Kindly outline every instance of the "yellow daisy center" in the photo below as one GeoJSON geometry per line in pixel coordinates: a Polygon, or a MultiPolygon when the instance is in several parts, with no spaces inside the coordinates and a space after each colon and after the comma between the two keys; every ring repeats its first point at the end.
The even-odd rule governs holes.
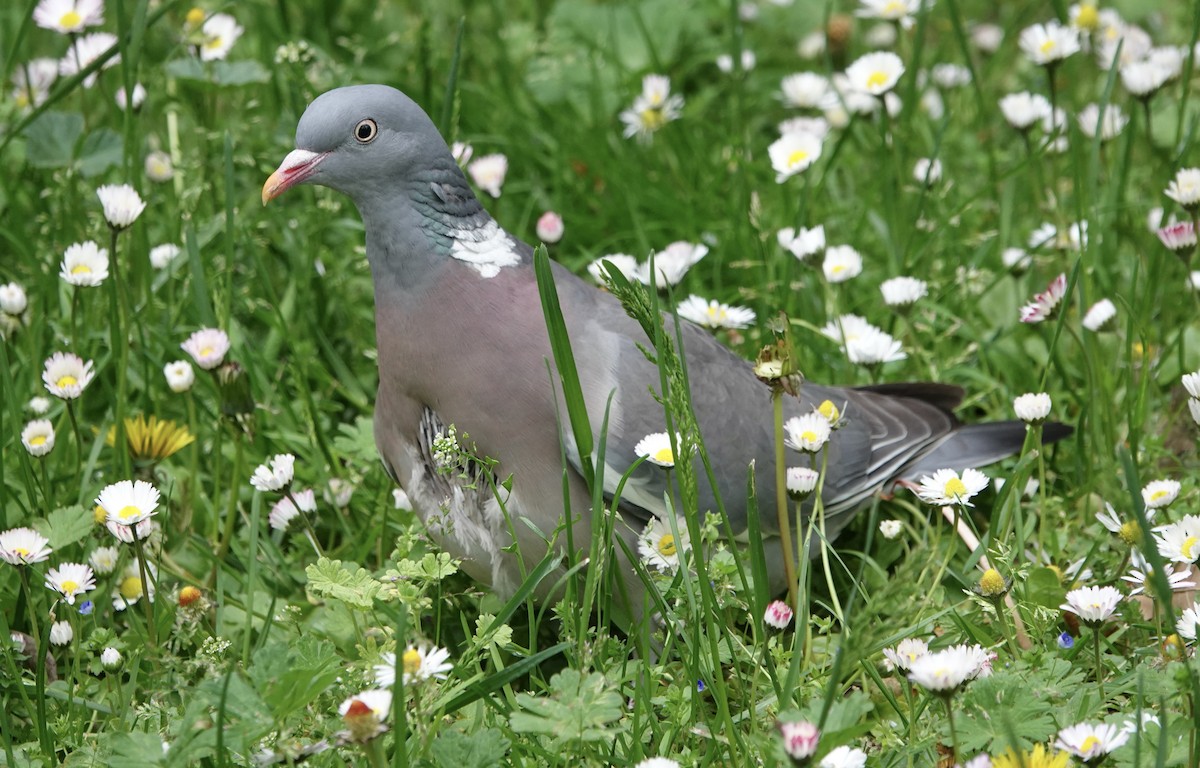
{"type": "Polygon", "coordinates": [[[994,569],[988,569],[982,576],[980,580],[980,590],[985,596],[994,597],[1003,594],[1005,586],[1004,580],[1000,573],[994,569]]]}
{"type": "Polygon", "coordinates": [[[1042,54],[1048,54],[1054,49],[1055,45],[1055,41],[1048,39],[1040,45],[1039,49],[1042,54]]]}
{"type": "Polygon", "coordinates": [[[1087,737],[1081,744],[1079,750],[1080,752],[1087,753],[1101,743],[1096,736],[1092,735],[1087,737]]]}
{"type": "Polygon", "coordinates": [[[831,422],[836,422],[840,416],[840,412],[836,405],[831,400],[824,400],[818,407],[818,412],[828,420],[831,422]]]}
{"type": "Polygon", "coordinates": [[[210,346],[206,346],[201,349],[199,353],[200,357],[208,357],[214,353],[214,348],[210,346]]]}
{"type": "Polygon", "coordinates": [[[106,522],[108,515],[107,511],[101,505],[97,505],[94,510],[94,521],[98,524],[106,522]]]}
{"type": "Polygon", "coordinates": [[[407,649],[402,656],[402,664],[404,672],[412,675],[417,673],[420,668],[422,660],[420,652],[415,649],[407,649]]]}
{"type": "Polygon", "coordinates": [[[1158,501],[1168,496],[1169,496],[1169,492],[1162,489],[1160,489],[1153,492],[1150,497],[1150,501],[1158,501]]]}
{"type": "Polygon", "coordinates": [[[217,49],[223,46],[222,39],[220,36],[213,36],[205,41],[204,46],[208,49],[217,49]]]}
{"type": "Polygon", "coordinates": [[[834,274],[838,274],[846,270],[846,265],[840,264],[836,264],[831,267],[830,271],[834,274]]]}
{"type": "Polygon", "coordinates": [[[188,12],[186,16],[186,21],[189,25],[196,26],[200,24],[204,21],[205,15],[204,11],[198,7],[193,7],[188,12]]]}
{"type": "Polygon", "coordinates": [[[652,107],[642,110],[639,116],[645,128],[652,131],[662,127],[665,123],[665,119],[660,109],[652,107]]]}
{"type": "Polygon", "coordinates": [[[716,305],[710,305],[707,309],[707,316],[714,322],[720,322],[725,320],[727,313],[725,309],[716,305]]]}
{"type": "Polygon", "coordinates": [[[1193,551],[1198,543],[1200,543],[1200,538],[1194,536],[1190,536],[1186,538],[1181,546],[1181,554],[1189,560],[1193,558],[1193,551]]]}
{"type": "Polygon", "coordinates": [[[118,512],[118,517],[124,521],[142,514],[140,508],[134,505],[127,505],[118,512]]]}
{"type": "Polygon", "coordinates": [[[1089,5],[1085,4],[1080,6],[1076,20],[1076,24],[1081,28],[1091,30],[1097,28],[1099,23],[1099,18],[1098,11],[1095,5],[1089,5]]]}
{"type": "Polygon", "coordinates": [[[652,458],[657,462],[662,463],[674,463],[673,453],[670,447],[666,446],[656,451],[652,454],[652,458]]]}
{"type": "Polygon", "coordinates": [[[868,76],[866,83],[869,88],[883,87],[888,82],[888,76],[886,72],[880,71],[875,71],[868,76]]]}
{"type": "Polygon", "coordinates": [[[907,10],[905,4],[897,0],[893,0],[886,4],[882,13],[885,15],[904,15],[907,10]]]}
{"type": "Polygon", "coordinates": [[[143,593],[140,578],[137,576],[130,576],[123,579],[119,585],[119,592],[125,600],[130,601],[141,597],[143,593]]]}
{"type": "Polygon", "coordinates": [[[669,557],[673,556],[677,553],[677,549],[673,535],[669,533],[663,535],[659,540],[657,546],[658,552],[665,557],[669,557]]]}
{"type": "Polygon", "coordinates": [[[60,591],[65,594],[74,592],[79,589],[79,584],[72,580],[64,580],[60,586],[60,591]]]}
{"type": "Polygon", "coordinates": [[[63,14],[60,18],[60,26],[66,29],[75,29],[80,25],[83,19],[81,15],[73,9],[63,14]]]}
{"type": "Polygon", "coordinates": [[[43,435],[38,435],[33,437],[29,441],[30,445],[35,446],[40,446],[44,445],[47,441],[47,437],[43,435]]]}
{"type": "Polygon", "coordinates": [[[806,150],[798,149],[792,152],[788,155],[787,162],[788,167],[794,166],[802,163],[808,159],[809,154],[806,150]]]}
{"type": "Polygon", "coordinates": [[[62,376],[56,381],[56,386],[60,388],[64,388],[76,385],[78,381],[76,377],[69,374],[62,376]]]}
{"type": "Polygon", "coordinates": [[[83,264],[79,264],[71,269],[71,274],[75,275],[80,274],[91,274],[93,270],[88,266],[83,264]]]}
{"type": "Polygon", "coordinates": [[[946,482],[944,488],[944,496],[949,497],[959,497],[967,495],[967,488],[960,478],[955,477],[946,482]]]}
{"type": "Polygon", "coordinates": [[[30,550],[24,547],[17,546],[12,548],[12,551],[23,558],[27,557],[30,553],[30,550]]]}
{"type": "Polygon", "coordinates": [[[810,430],[804,431],[801,435],[802,441],[807,442],[817,442],[819,439],[819,437],[815,431],[810,430]]]}
{"type": "Polygon", "coordinates": [[[1137,522],[1127,522],[1122,525],[1118,534],[1121,539],[1126,543],[1132,545],[1137,543],[1141,537],[1141,532],[1140,527],[1137,522]]]}

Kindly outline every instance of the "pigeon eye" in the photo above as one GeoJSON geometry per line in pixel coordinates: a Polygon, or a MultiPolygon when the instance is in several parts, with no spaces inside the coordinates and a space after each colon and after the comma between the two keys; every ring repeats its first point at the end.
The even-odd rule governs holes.
{"type": "Polygon", "coordinates": [[[361,121],[357,124],[354,130],[354,135],[357,141],[364,144],[371,142],[376,136],[378,131],[376,122],[369,118],[361,121]]]}

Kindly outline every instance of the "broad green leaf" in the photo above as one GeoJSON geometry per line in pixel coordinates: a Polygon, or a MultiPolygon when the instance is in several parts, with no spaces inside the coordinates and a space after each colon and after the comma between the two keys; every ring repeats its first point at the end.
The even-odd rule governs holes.
{"type": "Polygon", "coordinates": [[[24,131],[26,138],[26,157],[31,166],[43,168],[56,168],[69,166],[73,159],[75,147],[83,133],[84,121],[81,114],[48,111],[32,122],[24,131]]]}
{"type": "Polygon", "coordinates": [[[487,728],[467,735],[459,731],[449,730],[442,732],[432,744],[430,751],[438,768],[495,768],[503,764],[503,758],[507,754],[510,743],[498,730],[487,728]]]}
{"type": "Polygon", "coordinates": [[[80,506],[74,506],[55,510],[50,513],[44,521],[37,521],[32,526],[49,540],[50,546],[54,549],[60,549],[78,541],[87,536],[95,525],[93,512],[80,506]]]}
{"type": "Polygon", "coordinates": [[[364,569],[353,565],[346,566],[340,561],[321,557],[317,564],[306,567],[306,574],[309,580],[308,589],[316,595],[338,600],[351,606],[365,610],[370,609],[382,585],[364,569]]]}
{"type": "Polygon", "coordinates": [[[1055,571],[1049,568],[1037,568],[1032,570],[1025,584],[1026,598],[1033,603],[1047,608],[1056,609],[1065,601],[1066,590],[1061,583],[1059,576],[1055,571]]]}
{"type": "Polygon", "coordinates": [[[303,709],[333,683],[342,672],[342,662],[334,645],[328,641],[311,636],[301,636],[290,645],[275,643],[263,648],[257,653],[249,672],[256,686],[278,720],[303,709]]]}
{"type": "Polygon", "coordinates": [[[244,60],[240,61],[218,61],[213,63],[212,70],[212,78],[217,84],[227,86],[237,86],[255,83],[264,83],[270,79],[270,74],[259,62],[251,60],[244,60]]]}
{"type": "Polygon", "coordinates": [[[93,177],[102,173],[111,167],[118,166],[123,160],[123,146],[121,137],[115,132],[106,128],[101,128],[89,134],[84,141],[80,151],[78,165],[80,173],[85,177],[93,177]]]}
{"type": "Polygon", "coordinates": [[[550,695],[517,694],[516,701],[521,710],[510,716],[510,725],[516,732],[545,734],[558,744],[577,742],[610,742],[628,727],[621,721],[624,711],[622,697],[611,688],[602,674],[594,672],[585,676],[577,670],[566,669],[552,677],[550,695]]]}

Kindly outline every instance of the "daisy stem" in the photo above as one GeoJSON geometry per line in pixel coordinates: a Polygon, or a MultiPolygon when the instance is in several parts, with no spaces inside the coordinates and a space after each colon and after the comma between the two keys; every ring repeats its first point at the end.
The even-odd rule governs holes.
{"type": "Polygon", "coordinates": [[[1101,662],[1101,645],[1100,628],[1098,624],[1093,629],[1096,676],[1099,691],[1101,708],[1102,708],[1106,699],[1104,684],[1104,674],[1101,662]]]}
{"type": "MultiPolygon", "coordinates": [[[[799,616],[798,587],[792,537],[792,525],[789,519],[786,486],[785,450],[783,431],[783,389],[776,385],[772,390],[775,439],[775,466],[776,508],[788,590],[788,603],[799,616]]],[[[799,520],[799,506],[797,512],[797,523],[799,520]]]]}
{"type": "Polygon", "coordinates": [[[367,757],[371,768],[386,768],[387,764],[383,752],[381,739],[374,738],[363,744],[363,750],[367,757]]]}
{"type": "Polygon", "coordinates": [[[213,580],[215,584],[216,571],[228,550],[233,536],[236,518],[239,485],[238,480],[241,476],[242,469],[244,440],[235,436],[235,455],[233,473],[233,479],[229,491],[229,497],[223,529],[214,562],[213,580]]]}
{"type": "Polygon", "coordinates": [[[44,457],[39,460],[42,479],[43,493],[46,505],[48,511],[56,509],[53,491],[49,479],[47,463],[44,457]]]}
{"type": "Polygon", "coordinates": [[[152,650],[157,647],[157,631],[152,602],[148,574],[148,570],[145,558],[144,545],[144,540],[139,538],[135,540],[136,557],[138,565],[139,576],[142,588],[142,601],[146,618],[149,646],[152,650]]]}
{"type": "MultiPolygon", "coordinates": [[[[188,511],[185,519],[192,520],[196,514],[197,500],[199,485],[199,461],[201,448],[200,441],[196,440],[189,448],[188,503],[188,511]]],[[[194,394],[189,390],[185,395],[187,404],[188,422],[189,429],[192,434],[198,434],[197,427],[195,400],[194,394]]]]}
{"type": "Polygon", "coordinates": [[[71,339],[72,343],[77,349],[79,344],[78,325],[78,312],[79,296],[80,292],[77,286],[72,292],[70,316],[71,339]]]}
{"type": "Polygon", "coordinates": [[[120,460],[124,476],[131,476],[131,461],[124,418],[127,395],[127,375],[129,344],[125,330],[126,326],[127,304],[121,274],[117,249],[120,231],[117,227],[111,227],[110,249],[113,283],[113,310],[112,350],[117,356],[117,398],[115,404],[115,424],[114,449],[120,460]]]}
{"type": "Polygon", "coordinates": [[[17,567],[30,618],[29,635],[33,638],[35,669],[35,697],[39,735],[43,749],[48,756],[52,755],[51,743],[47,727],[45,684],[46,675],[45,662],[45,653],[40,640],[39,612],[35,606],[35,601],[28,575],[28,566],[17,567]]]}
{"type": "Polygon", "coordinates": [[[950,733],[950,759],[949,761],[952,765],[956,759],[956,753],[957,737],[955,721],[950,696],[944,696],[942,699],[946,709],[950,733]]]}
{"type": "MultiPolygon", "coordinates": [[[[844,613],[833,582],[829,555],[830,545],[826,532],[826,518],[821,496],[817,495],[814,500],[814,506],[813,513],[817,516],[818,526],[821,542],[821,555],[822,567],[831,601],[834,615],[845,629],[844,613]]],[[[828,451],[822,451],[821,477],[825,476],[827,468],[828,456],[828,451]]]]}
{"type": "Polygon", "coordinates": [[[73,400],[65,400],[66,408],[72,427],[76,451],[76,470],[75,475],[76,487],[82,488],[82,460],[83,446],[81,440],[79,428],[73,405],[73,400]]]}
{"type": "Polygon", "coordinates": [[[314,549],[318,557],[323,557],[324,553],[322,548],[318,542],[314,528],[308,514],[300,506],[289,487],[285,492],[285,497],[292,503],[303,523],[305,527],[306,535],[314,549]]]}

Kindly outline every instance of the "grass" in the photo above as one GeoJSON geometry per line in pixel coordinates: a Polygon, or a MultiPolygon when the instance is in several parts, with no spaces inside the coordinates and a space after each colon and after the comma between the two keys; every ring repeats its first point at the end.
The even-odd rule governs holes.
{"type": "MultiPolygon", "coordinates": [[[[194,46],[204,40],[182,3],[110,3],[102,29],[116,36],[115,48],[78,76],[59,79],[35,109],[11,95],[0,102],[0,283],[22,285],[29,307],[0,328],[0,531],[29,525],[47,537],[54,554],[35,565],[0,565],[0,632],[24,632],[23,647],[0,650],[0,759],[6,765],[247,765],[260,755],[317,766],[633,765],[656,756],[691,765],[787,765],[778,723],[809,721],[820,726],[819,759],[843,746],[866,751],[870,766],[923,766],[1050,745],[1068,725],[1155,718],[1108,759],[1112,766],[1193,766],[1200,751],[1200,670],[1174,623],[1197,595],[1169,589],[1152,528],[1196,512],[1196,432],[1180,377],[1200,367],[1200,335],[1188,261],[1165,249],[1146,222],[1152,208],[1191,220],[1162,190],[1196,158],[1195,56],[1185,56],[1182,75],[1144,105],[1086,51],[1047,71],[1028,62],[1016,43],[1021,28],[1068,12],[1028,2],[989,7],[942,0],[888,45],[907,65],[895,91],[905,106],[893,115],[858,115],[829,133],[813,166],[778,184],[767,153],[782,120],[809,113],[780,102],[780,79],[796,71],[837,72],[869,50],[874,25],[847,5],[757,4],[757,19],[742,20],[737,3],[408,3],[402,9],[352,0],[336,4],[251,2],[202,10],[231,12],[245,31],[222,61],[200,62],[194,46]],[[384,81],[408,92],[453,140],[509,158],[502,196],[482,199],[504,228],[530,242],[542,211],[560,212],[567,234],[547,255],[577,272],[609,253],[646,257],[681,239],[710,249],[671,290],[646,291],[614,275],[610,286],[648,333],[676,452],[705,460],[671,470],[680,519],[664,521],[675,541],[700,541],[677,570],[637,569],[658,623],[620,631],[613,571],[634,554],[613,543],[611,517],[596,516],[589,540],[523,563],[525,579],[512,596],[483,591],[432,541],[380,466],[370,425],[377,379],[371,282],[358,212],[328,189],[297,188],[285,205],[260,206],[261,183],[289,150],[304,105],[330,87],[384,81]],[[751,498],[749,545],[732,547],[723,514],[698,515],[712,435],[697,432],[678,332],[667,312],[690,292],[756,310],[756,323],[718,336],[749,361],[769,347],[809,381],[855,385],[928,379],[965,388],[964,421],[1009,420],[1016,395],[1045,390],[1073,436],[1044,451],[1031,431],[1021,455],[984,469],[993,483],[957,521],[982,542],[972,550],[938,511],[904,490],[871,500],[833,543],[819,524],[801,531],[818,555],[797,560],[796,620],[782,632],[762,622],[770,595],[759,525],[773,529],[777,496],[751,498]],[[995,654],[991,673],[944,700],[885,668],[882,651],[912,637],[935,647],[977,643],[995,654]],[[1121,109],[1129,123],[1111,140],[1093,140],[1068,120],[1065,151],[1051,151],[1041,127],[1024,136],[1004,122],[998,99],[1023,89],[1048,96],[1074,118],[1090,102],[1121,109]],[[21,446],[46,359],[60,350],[94,361],[94,378],[77,401],[49,400],[56,445],[42,458],[21,446]],[[399,681],[382,736],[375,715],[340,717],[339,705],[374,685],[374,668],[411,647],[449,649],[447,677],[399,681]],[[93,517],[94,500],[107,485],[137,478],[161,492],[153,537],[122,545],[93,517]],[[1128,586],[1132,544],[1156,567],[1145,597],[1127,599],[1097,628],[1058,608],[1077,586],[1128,586]],[[646,143],[624,138],[620,119],[648,73],[665,73],[686,105],[646,143]],[[862,275],[836,284],[822,276],[820,253],[799,261],[776,244],[778,229],[816,226],[863,255],[862,275]],[[266,522],[281,494],[250,487],[254,467],[283,452],[296,456],[294,492],[314,488],[317,508],[280,532],[266,522]],[[907,357],[878,366],[857,365],[819,329],[854,312],[900,340],[907,357]],[[162,372],[200,327],[224,329],[232,343],[219,374],[195,368],[195,386],[176,394],[162,372]],[[116,563],[72,606],[41,585],[51,567],[90,559],[114,546],[116,563]],[[71,287],[58,274],[65,247],[89,239],[110,252],[110,276],[98,287],[71,287]],[[96,187],[132,183],[148,205],[135,224],[118,233],[104,222],[96,187]],[[171,421],[195,439],[172,453],[130,449],[138,415],[171,421]],[[926,280],[929,294],[903,313],[882,304],[878,284],[900,274],[926,280]],[[1020,308],[1062,273],[1065,298],[1046,322],[1019,323],[1020,308]],[[1156,478],[1180,481],[1179,497],[1150,521],[1141,488],[1156,478]],[[915,74],[942,62],[968,68],[968,84],[940,89],[915,74]],[[836,33],[815,60],[798,57],[797,41],[828,24],[836,33]],[[1107,297],[1118,313],[1102,333],[1081,326],[1085,310],[1107,297]],[[999,50],[987,55],[972,39],[982,22],[1005,31],[999,50]],[[151,151],[169,155],[173,176],[152,182],[143,164],[151,151]],[[120,108],[113,94],[141,82],[148,96],[137,112],[120,108]],[[1005,596],[978,592],[984,558],[1003,577],[1005,596]],[[713,62],[747,47],[756,66],[725,74],[713,62]],[[151,267],[150,248],[170,242],[181,252],[165,269],[151,267]],[[1107,500],[1128,528],[1117,537],[1096,521],[1107,500]],[[941,180],[913,178],[918,158],[941,160],[941,180]],[[1009,270],[1002,251],[1026,248],[1027,266],[1009,270]],[[1056,235],[1035,248],[1029,236],[1048,222],[1056,235]],[[899,537],[880,535],[885,520],[900,521],[899,537]],[[101,664],[105,648],[121,653],[119,665],[101,664]],[[557,585],[561,603],[534,599],[557,585]]],[[[593,507],[602,508],[606,414],[585,414],[546,261],[539,262],[543,308],[567,395],[560,428],[600,457],[590,469],[593,507]]],[[[39,57],[62,58],[70,40],[32,24],[33,1],[0,7],[0,60],[7,80],[39,57]]],[[[1186,3],[1115,5],[1159,44],[1195,50],[1200,14],[1186,3]]],[[[452,464],[490,463],[463,445],[447,446],[452,464]]]]}

